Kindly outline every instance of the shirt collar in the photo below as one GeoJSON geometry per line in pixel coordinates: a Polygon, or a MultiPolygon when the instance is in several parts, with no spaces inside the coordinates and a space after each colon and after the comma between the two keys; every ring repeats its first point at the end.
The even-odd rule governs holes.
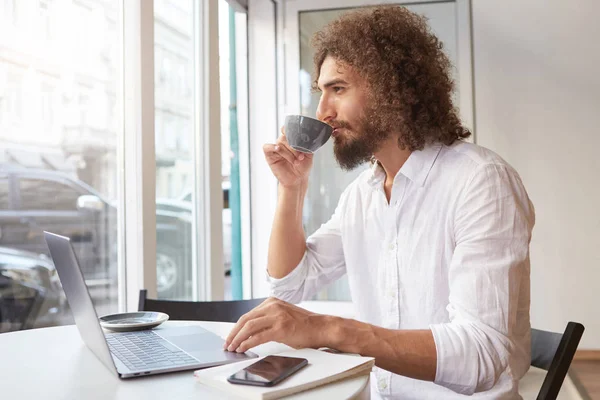
{"type": "MultiPolygon", "coordinates": [[[[403,175],[420,186],[423,186],[427,177],[437,158],[442,147],[442,144],[438,143],[425,145],[424,150],[419,150],[413,151],[400,169],[398,173],[403,175]]],[[[385,172],[383,168],[377,160],[373,159],[373,164],[371,167],[371,175],[369,178],[368,182],[371,186],[375,186],[381,183],[385,178],[385,172]]]]}
{"type": "Polygon", "coordinates": [[[372,166],[371,164],[370,170],[371,172],[368,180],[368,184],[374,187],[381,183],[384,179],[386,175],[385,176],[385,172],[379,163],[380,162],[373,157],[371,160],[372,166]]]}

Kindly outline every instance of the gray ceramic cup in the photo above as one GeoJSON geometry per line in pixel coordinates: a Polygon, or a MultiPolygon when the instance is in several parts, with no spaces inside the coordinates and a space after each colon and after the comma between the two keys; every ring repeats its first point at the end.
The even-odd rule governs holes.
{"type": "Polygon", "coordinates": [[[333,129],[332,127],[318,120],[309,117],[298,115],[287,115],[285,121],[285,134],[288,142],[293,149],[305,153],[313,153],[325,144],[331,136],[333,129]]]}

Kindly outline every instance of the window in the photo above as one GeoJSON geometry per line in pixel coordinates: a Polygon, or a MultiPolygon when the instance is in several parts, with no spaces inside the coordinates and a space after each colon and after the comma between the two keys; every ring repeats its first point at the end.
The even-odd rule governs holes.
{"type": "MultiPolygon", "coordinates": [[[[220,171],[219,129],[215,84],[205,76],[218,76],[216,56],[208,57],[207,40],[213,49],[218,38],[213,28],[217,23],[215,3],[192,0],[96,0],[76,1],[40,0],[23,7],[14,0],[0,0],[0,35],[17,38],[0,44],[0,163],[14,169],[27,171],[27,178],[15,182],[16,193],[9,193],[7,181],[0,181],[0,207],[5,207],[10,200],[18,201],[22,218],[0,212],[0,246],[49,255],[41,232],[44,228],[73,239],[84,275],[99,315],[132,309],[137,289],[144,287],[152,289],[155,282],[160,298],[195,299],[221,299],[224,274],[220,240],[202,239],[222,236],[220,215],[214,207],[221,207],[220,171]],[[156,210],[146,207],[149,198],[140,196],[149,183],[156,184],[156,210]],[[149,219],[156,212],[156,225],[144,226],[141,234],[126,228],[149,219]],[[154,80],[145,76],[149,56],[154,58],[154,80]],[[135,207],[122,207],[141,198],[140,214],[135,207]],[[151,90],[155,92],[154,105],[144,101],[151,90]],[[156,236],[156,246],[146,245],[148,236],[156,236]],[[154,35],[144,35],[149,25],[154,27],[154,35]],[[154,49],[145,45],[148,39],[154,42],[154,49]],[[143,11],[153,5],[154,15],[143,11]],[[155,151],[147,151],[154,143],[155,151]],[[202,198],[209,191],[210,199],[202,198]],[[212,263],[214,253],[218,262],[212,263]]],[[[39,315],[34,327],[72,323],[67,304],[61,297],[59,284],[53,282],[44,290],[47,295],[60,301],[39,315]]]]}
{"type": "Polygon", "coordinates": [[[47,83],[42,83],[41,92],[41,113],[40,117],[43,122],[44,126],[47,126],[50,131],[53,127],[53,118],[55,114],[54,109],[54,87],[47,83]]]}
{"type": "Polygon", "coordinates": [[[157,289],[159,298],[189,300],[193,299],[194,287],[194,267],[193,258],[195,242],[192,236],[194,217],[192,202],[172,202],[184,190],[193,191],[195,177],[192,146],[181,146],[182,143],[193,143],[194,101],[191,90],[188,95],[179,90],[183,82],[193,82],[195,45],[197,39],[194,35],[194,0],[155,0],[154,7],[155,68],[158,72],[159,80],[155,88],[155,108],[156,118],[164,121],[156,126],[156,142],[157,234],[157,289]],[[189,176],[191,179],[182,180],[179,176],[189,176]],[[181,183],[188,186],[182,189],[181,183]]]}
{"type": "Polygon", "coordinates": [[[16,4],[16,0],[1,0],[0,4],[3,8],[0,8],[0,20],[4,20],[4,23],[12,25],[16,24],[17,19],[16,4]]]}
{"type": "Polygon", "coordinates": [[[245,207],[249,205],[248,162],[245,158],[248,153],[247,104],[246,89],[248,85],[247,76],[247,58],[246,15],[233,9],[225,0],[219,0],[219,61],[221,108],[221,168],[222,178],[221,189],[223,193],[223,244],[225,268],[227,275],[225,283],[225,299],[241,299],[243,295],[243,274],[250,275],[249,242],[243,243],[249,236],[249,218],[243,218],[245,207]]]}
{"type": "Polygon", "coordinates": [[[38,210],[50,212],[55,211],[77,211],[77,200],[80,195],[76,190],[69,186],[55,181],[43,179],[20,178],[19,182],[20,196],[20,210],[38,210]]]}
{"type": "MultiPolygon", "coordinates": [[[[177,135],[182,133],[180,132],[178,133],[176,127],[176,118],[172,115],[166,115],[165,118],[164,128],[164,132],[158,133],[156,134],[164,137],[165,144],[165,148],[157,148],[157,158],[164,158],[162,157],[170,158],[171,156],[168,150],[175,150],[177,146],[177,135]]],[[[158,108],[158,103],[162,97],[157,96],[156,102],[158,108]]],[[[159,104],[161,108],[164,104],[159,104]]]]}
{"type": "MultiPolygon", "coordinates": [[[[117,312],[117,290],[119,279],[117,272],[118,227],[122,217],[117,206],[120,181],[117,155],[121,148],[121,112],[117,109],[109,124],[97,124],[87,113],[89,107],[102,114],[95,119],[107,120],[105,109],[97,105],[123,103],[119,82],[123,65],[116,51],[101,53],[102,49],[119,49],[124,39],[117,25],[123,0],[93,0],[82,2],[46,0],[23,2],[11,0],[0,0],[0,33],[15,40],[2,40],[0,46],[0,162],[11,169],[28,172],[19,180],[15,180],[17,193],[10,193],[7,178],[0,175],[0,210],[8,208],[9,195],[18,203],[14,212],[0,214],[0,247],[10,251],[0,253],[0,270],[16,270],[20,263],[32,261],[28,257],[38,258],[42,270],[48,264],[49,253],[41,231],[46,229],[71,238],[98,314],[102,315],[117,312]],[[91,7],[95,10],[95,17],[103,19],[93,26],[103,46],[88,46],[91,7]],[[80,194],[88,194],[89,213],[77,208],[80,194]],[[21,254],[9,259],[9,252],[21,254]],[[22,214],[23,218],[15,218],[16,213],[22,214]]],[[[74,323],[55,275],[48,269],[49,280],[44,282],[36,294],[44,298],[44,306],[33,322],[33,327],[74,323]]],[[[16,274],[20,279],[15,285],[30,284],[28,274],[16,274]]],[[[19,329],[4,321],[0,315],[0,325],[6,330],[19,329]]]]}
{"type": "Polygon", "coordinates": [[[175,183],[176,183],[172,172],[168,172],[167,175],[168,192],[167,193],[168,197],[170,198],[174,197],[175,193],[175,183]]]}
{"type": "Polygon", "coordinates": [[[51,9],[53,2],[50,0],[39,0],[39,25],[38,27],[40,35],[40,39],[46,40],[51,38],[51,9]]]}
{"type": "Polygon", "coordinates": [[[10,195],[9,190],[9,183],[8,178],[9,177],[0,175],[0,210],[8,210],[10,207],[9,199],[10,195]]]}

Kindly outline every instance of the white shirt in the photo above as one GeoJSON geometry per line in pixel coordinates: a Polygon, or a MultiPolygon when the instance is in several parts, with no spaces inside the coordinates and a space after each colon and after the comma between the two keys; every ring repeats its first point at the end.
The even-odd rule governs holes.
{"type": "Polygon", "coordinates": [[[343,193],[332,218],[307,239],[307,250],[300,264],[286,277],[279,279],[269,278],[273,296],[294,303],[310,298],[325,285],[347,274],[357,320],[391,329],[432,329],[436,347],[437,363],[435,382],[415,380],[376,368],[375,397],[411,399],[458,399],[475,393],[474,398],[519,398],[518,382],[528,369],[530,362],[530,275],[529,246],[534,220],[534,210],[517,172],[492,151],[470,143],[459,141],[450,146],[436,144],[412,153],[394,179],[389,205],[383,189],[385,173],[378,164],[361,174],[343,193]]]}

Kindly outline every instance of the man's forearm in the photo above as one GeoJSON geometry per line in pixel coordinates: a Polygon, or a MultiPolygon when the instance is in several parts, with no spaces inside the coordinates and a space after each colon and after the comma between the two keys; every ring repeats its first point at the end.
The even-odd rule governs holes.
{"type": "Polygon", "coordinates": [[[325,342],[327,347],[333,348],[348,353],[355,353],[375,358],[376,365],[381,368],[397,374],[417,379],[431,381],[435,379],[437,363],[437,354],[432,332],[428,330],[390,330],[354,320],[335,317],[323,316],[323,327],[327,332],[325,342]]]}
{"type": "Polygon", "coordinates": [[[270,276],[277,278],[281,278],[287,275],[299,264],[306,250],[306,242],[304,230],[302,224],[302,213],[304,198],[309,184],[303,183],[300,187],[291,189],[280,185],[279,189],[278,202],[273,224],[269,245],[267,268],[270,276]]]}

